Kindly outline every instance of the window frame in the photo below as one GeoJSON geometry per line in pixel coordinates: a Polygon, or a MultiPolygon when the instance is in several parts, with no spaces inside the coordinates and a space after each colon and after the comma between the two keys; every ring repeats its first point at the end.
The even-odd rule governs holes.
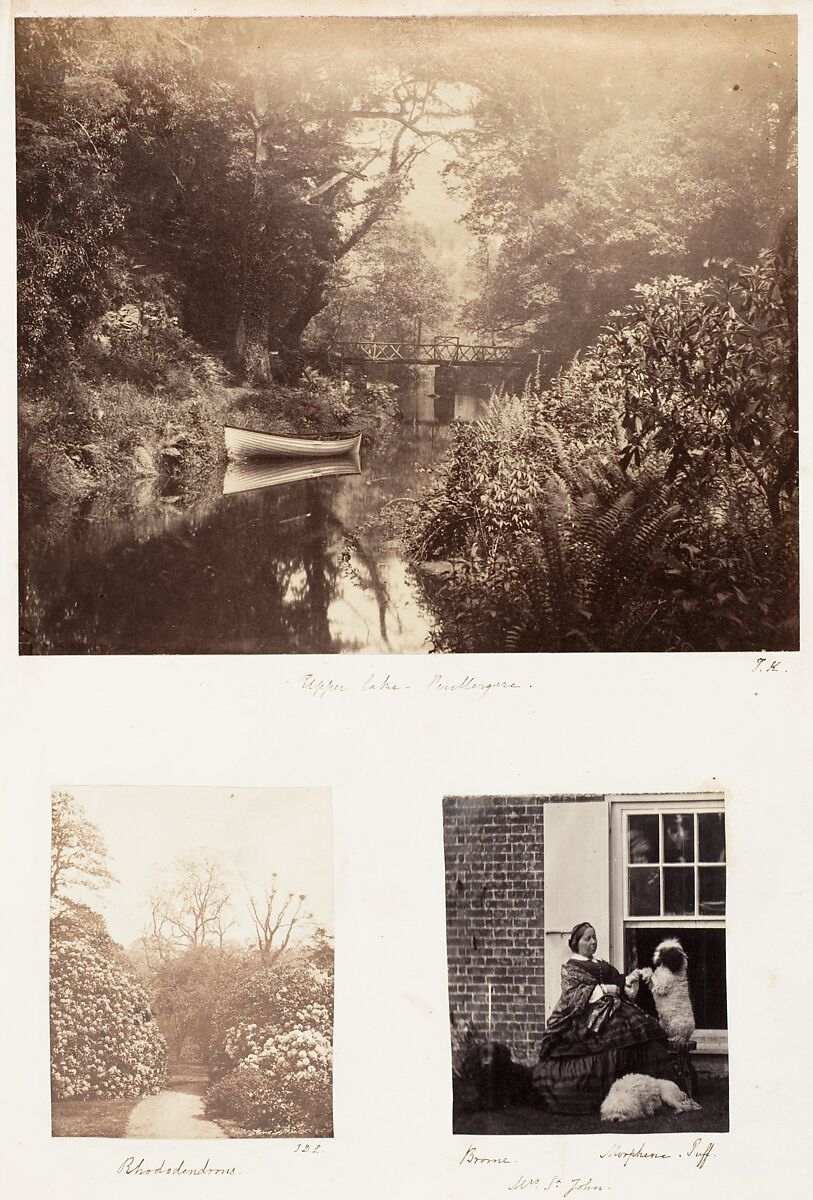
{"type": "MultiPolygon", "coordinates": [[[[672,812],[694,813],[709,812],[726,812],[725,794],[708,792],[607,796],[610,812],[609,832],[610,848],[610,960],[617,964],[624,963],[625,929],[630,928],[649,928],[665,925],[675,929],[726,929],[726,915],[707,915],[699,913],[698,869],[701,864],[699,860],[698,821],[694,821],[695,848],[693,864],[673,864],[693,867],[695,884],[695,914],[644,916],[629,916],[629,895],[627,851],[628,815],[660,815],[672,812]]],[[[695,1035],[699,1053],[728,1053],[728,1030],[697,1029],[695,1035]]],[[[659,820],[659,860],[657,864],[640,864],[658,869],[662,909],[664,870],[671,866],[663,861],[663,823],[659,820]]],[[[728,867],[728,843],[726,839],[726,864],[726,879],[728,867]]]]}

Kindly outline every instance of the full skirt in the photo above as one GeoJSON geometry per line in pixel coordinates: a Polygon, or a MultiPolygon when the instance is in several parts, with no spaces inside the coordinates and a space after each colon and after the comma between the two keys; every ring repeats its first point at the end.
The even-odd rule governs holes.
{"type": "Polygon", "coordinates": [[[589,1113],[597,1111],[615,1080],[627,1074],[638,1073],[676,1081],[675,1070],[666,1034],[660,1025],[634,1004],[626,1001],[617,1006],[599,1034],[587,1027],[585,1012],[580,1014],[567,1026],[545,1036],[540,1049],[540,1058],[533,1071],[532,1082],[542,1105],[550,1111],[560,1113],[589,1113]]]}
{"type": "Polygon", "coordinates": [[[540,1104],[550,1112],[566,1114],[585,1114],[597,1112],[615,1080],[627,1074],[638,1073],[676,1081],[675,1069],[667,1046],[658,1040],[616,1049],[604,1049],[590,1055],[542,1058],[533,1068],[532,1082],[540,1104]]]}

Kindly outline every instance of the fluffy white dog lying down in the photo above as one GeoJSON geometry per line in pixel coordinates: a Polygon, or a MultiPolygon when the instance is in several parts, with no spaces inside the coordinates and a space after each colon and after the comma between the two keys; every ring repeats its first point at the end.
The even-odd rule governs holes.
{"type": "Polygon", "coordinates": [[[692,1039],[695,1028],[695,1021],[689,991],[687,972],[687,957],[678,939],[665,939],[656,948],[653,958],[653,971],[646,967],[639,972],[640,976],[649,987],[654,998],[659,1021],[669,1038],[684,1041],[692,1039]]]}
{"type": "Polygon", "coordinates": [[[601,1105],[600,1114],[602,1120],[618,1122],[642,1118],[651,1116],[665,1105],[679,1112],[698,1110],[702,1107],[689,1097],[674,1082],[639,1074],[629,1074],[616,1080],[601,1105]]]}

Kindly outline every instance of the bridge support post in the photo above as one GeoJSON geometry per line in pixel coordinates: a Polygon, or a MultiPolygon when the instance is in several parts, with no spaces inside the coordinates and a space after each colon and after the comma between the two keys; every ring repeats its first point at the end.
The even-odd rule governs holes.
{"type": "Polygon", "coordinates": [[[455,368],[446,364],[441,364],[436,366],[434,376],[434,391],[436,396],[446,399],[454,399],[456,392],[457,380],[455,368]]]}

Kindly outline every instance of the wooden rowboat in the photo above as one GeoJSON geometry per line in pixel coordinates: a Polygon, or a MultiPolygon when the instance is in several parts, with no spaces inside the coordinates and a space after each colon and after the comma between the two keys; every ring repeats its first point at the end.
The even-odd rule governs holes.
{"type": "Polygon", "coordinates": [[[228,457],[234,460],[263,457],[306,458],[336,457],[345,454],[359,454],[362,437],[361,433],[326,435],[316,438],[303,438],[229,426],[224,426],[224,433],[228,457]]]}
{"type": "Polygon", "coordinates": [[[333,476],[356,475],[362,473],[357,455],[334,458],[295,462],[277,461],[258,458],[230,462],[227,466],[223,482],[223,494],[225,495],[277,486],[301,481],[333,476]]]}

